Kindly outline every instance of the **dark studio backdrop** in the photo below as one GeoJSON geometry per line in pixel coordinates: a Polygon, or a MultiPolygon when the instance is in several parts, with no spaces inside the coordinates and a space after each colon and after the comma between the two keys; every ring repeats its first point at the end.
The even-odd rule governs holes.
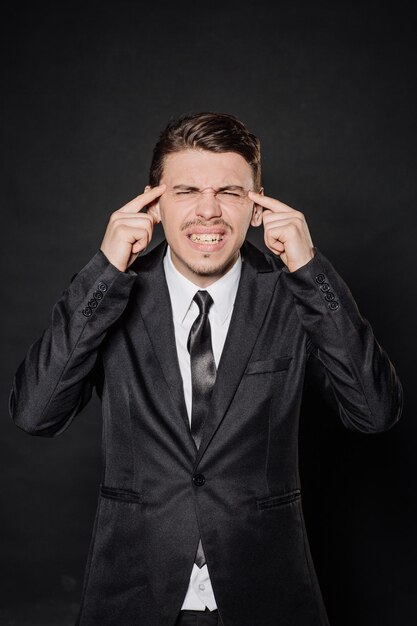
{"type": "MultiPolygon", "coordinates": [[[[410,4],[366,4],[241,2],[204,3],[188,2],[64,2],[58,3],[2,3],[2,181],[1,202],[2,334],[0,436],[1,445],[0,623],[16,626],[73,624],[78,605],[100,482],[101,418],[96,397],[63,435],[55,439],[32,438],[15,428],[8,414],[8,397],[13,375],[29,346],[49,323],[51,309],[74,273],[83,267],[98,249],[110,214],[142,191],[147,179],[151,151],[158,134],[172,116],[205,110],[235,113],[262,140],[264,192],[304,212],[315,244],[330,259],[351,288],[361,310],[394,363],[404,386],[405,404],[402,420],[387,433],[368,435],[348,432],[311,389],[306,390],[300,433],[300,467],[306,523],[316,567],[332,626],[410,626],[416,623],[417,541],[415,383],[416,294],[415,289],[416,134],[415,25],[410,4]]],[[[263,247],[261,229],[250,231],[249,238],[263,247]]],[[[157,229],[155,241],[160,241],[163,232],[157,229]]]]}

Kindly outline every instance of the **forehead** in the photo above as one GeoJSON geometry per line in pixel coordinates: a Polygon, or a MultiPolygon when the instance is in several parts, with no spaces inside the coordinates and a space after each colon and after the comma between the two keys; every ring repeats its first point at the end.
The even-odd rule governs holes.
{"type": "Polygon", "coordinates": [[[170,185],[187,184],[201,187],[210,186],[239,185],[247,187],[252,184],[252,168],[240,154],[232,152],[217,153],[205,150],[186,149],[168,155],[165,159],[163,173],[160,181],[170,185]]]}

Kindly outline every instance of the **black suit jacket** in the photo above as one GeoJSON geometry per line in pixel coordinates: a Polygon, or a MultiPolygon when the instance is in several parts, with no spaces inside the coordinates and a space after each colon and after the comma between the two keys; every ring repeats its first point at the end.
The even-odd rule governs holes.
{"type": "Polygon", "coordinates": [[[101,251],[78,273],[53,309],[52,324],[32,346],[15,376],[9,407],[17,426],[32,434],[54,437],[64,431],[89,399],[94,385],[102,399],[104,467],[93,537],[89,554],[79,621],[80,626],[173,626],[185,596],[199,537],[201,536],[216,600],[225,626],[254,626],[254,614],[259,626],[326,626],[328,622],[310,553],[303,517],[297,455],[300,404],[307,363],[346,427],[366,434],[390,428],[401,415],[401,385],[385,352],[377,342],[367,321],[360,315],[348,287],[319,250],[310,262],[291,274],[275,255],[265,255],[247,241],[242,248],[243,264],[241,278],[201,444],[198,452],[191,437],[176,349],[170,301],[162,263],[166,243],[162,243],[123,273],[109,263],[101,251]]]}

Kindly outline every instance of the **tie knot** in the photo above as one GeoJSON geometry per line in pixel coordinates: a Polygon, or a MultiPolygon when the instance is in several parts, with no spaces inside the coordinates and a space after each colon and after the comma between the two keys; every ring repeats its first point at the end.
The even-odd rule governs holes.
{"type": "Polygon", "coordinates": [[[210,308],[213,303],[213,300],[208,291],[204,290],[200,290],[196,292],[196,293],[193,299],[198,306],[201,314],[208,314],[210,308]]]}

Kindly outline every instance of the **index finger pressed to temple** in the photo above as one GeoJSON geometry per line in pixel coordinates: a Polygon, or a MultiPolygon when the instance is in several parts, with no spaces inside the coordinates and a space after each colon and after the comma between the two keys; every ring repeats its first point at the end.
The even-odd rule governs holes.
{"type": "Polygon", "coordinates": [[[291,212],[295,210],[293,208],[274,198],[269,197],[252,191],[248,192],[257,198],[254,199],[255,202],[263,207],[271,210],[274,212],[291,212]]]}
{"type": "Polygon", "coordinates": [[[131,212],[136,213],[142,210],[144,207],[164,193],[166,186],[165,184],[161,184],[146,191],[139,195],[119,209],[120,212],[124,212],[128,213],[131,212]]]}

